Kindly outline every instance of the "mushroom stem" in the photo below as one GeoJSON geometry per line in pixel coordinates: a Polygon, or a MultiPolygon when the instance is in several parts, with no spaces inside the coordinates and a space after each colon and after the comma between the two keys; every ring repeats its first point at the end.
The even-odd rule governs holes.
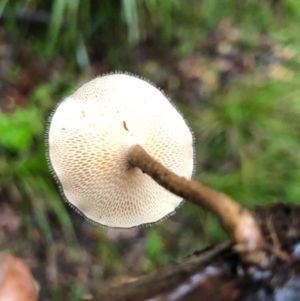
{"type": "Polygon", "coordinates": [[[231,233],[236,245],[236,250],[239,251],[244,262],[262,265],[266,265],[266,257],[263,251],[265,244],[260,229],[251,213],[225,194],[218,192],[203,185],[198,182],[186,179],[177,175],[166,168],[161,164],[150,156],[140,145],[135,144],[128,148],[127,159],[128,163],[132,166],[140,169],[152,178],[156,182],[169,191],[197,205],[205,208],[217,216],[223,225],[231,233]]]}

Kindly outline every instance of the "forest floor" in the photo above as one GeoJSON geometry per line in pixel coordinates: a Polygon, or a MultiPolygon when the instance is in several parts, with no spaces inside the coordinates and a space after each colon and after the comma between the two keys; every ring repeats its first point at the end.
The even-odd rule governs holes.
{"type": "MultiPolygon", "coordinates": [[[[210,221],[207,214],[200,210],[195,213],[191,205],[186,204],[171,218],[150,229],[140,228],[127,230],[103,229],[90,224],[66,205],[64,209],[71,218],[74,237],[66,235],[66,230],[54,210],[48,210],[47,203],[51,201],[51,194],[45,194],[42,189],[30,194],[30,187],[22,179],[36,179],[31,175],[41,170],[40,177],[47,183],[52,183],[51,175],[37,165],[45,166],[45,160],[38,144],[43,143],[43,137],[33,137],[30,148],[30,156],[38,156],[34,169],[22,170],[8,181],[4,177],[0,187],[0,249],[9,251],[25,259],[40,286],[40,300],[81,300],[82,297],[96,294],[109,285],[115,285],[134,280],[139,276],[191,254],[198,249],[225,239],[225,232],[215,230],[218,225],[215,221],[210,221]]],[[[261,82],[270,80],[281,85],[294,79],[294,69],[289,67],[289,62],[297,56],[293,49],[278,43],[268,35],[262,35],[252,42],[245,39],[245,33],[225,19],[220,23],[219,27],[196,45],[191,53],[182,57],[176,56],[173,51],[177,46],[175,41],[168,51],[159,49],[154,41],[145,41],[134,48],[132,52],[121,59],[122,71],[126,70],[143,76],[165,91],[187,118],[195,132],[195,139],[201,138],[202,134],[197,128],[197,119],[202,109],[212,107],[211,98],[216,99],[214,107],[221,106],[222,97],[228,95],[233,88],[245,81],[253,82],[255,87],[261,82]]],[[[43,117],[49,113],[59,100],[57,95],[63,95],[70,85],[68,81],[72,80],[74,85],[93,76],[113,71],[115,66],[108,64],[105,57],[92,54],[90,68],[80,75],[70,76],[67,69],[67,63],[60,57],[47,62],[36,57],[29,44],[18,44],[0,27],[0,77],[2,81],[0,96],[0,107],[8,119],[16,112],[34,106],[43,111],[40,116],[43,132],[46,128],[47,120],[43,117]],[[43,99],[31,101],[40,97],[51,98],[56,97],[42,109],[43,99]],[[56,91],[51,95],[53,86],[56,91]]],[[[214,162],[206,162],[197,156],[196,178],[200,177],[197,173],[204,171],[211,174],[217,171],[222,175],[239,165],[234,157],[217,155],[214,162]]],[[[4,146],[0,151],[0,168],[27,157],[27,150],[16,150],[4,146]]],[[[5,130],[4,120],[0,127],[5,130]]],[[[9,142],[8,129],[6,135],[9,142]]],[[[197,151],[200,146],[196,143],[197,151]]]]}

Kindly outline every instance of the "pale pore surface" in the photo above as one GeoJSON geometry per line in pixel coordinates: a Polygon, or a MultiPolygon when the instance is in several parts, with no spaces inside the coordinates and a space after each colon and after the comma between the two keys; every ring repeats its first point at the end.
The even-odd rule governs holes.
{"type": "Polygon", "coordinates": [[[49,129],[49,156],[53,169],[61,184],[63,192],[68,201],[76,207],[88,218],[103,225],[115,227],[130,227],[155,222],[172,213],[182,200],[160,186],[147,175],[142,173],[138,168],[131,168],[126,161],[126,153],[132,141],[137,141],[150,155],[172,171],[190,180],[193,170],[193,156],[192,135],[183,118],[160,91],[145,81],[125,74],[114,74],[96,78],[80,87],[58,106],[52,118],[49,129]]]}

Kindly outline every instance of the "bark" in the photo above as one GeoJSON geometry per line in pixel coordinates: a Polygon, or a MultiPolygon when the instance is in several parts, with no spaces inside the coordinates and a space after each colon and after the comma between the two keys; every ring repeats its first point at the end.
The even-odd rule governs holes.
{"type": "MultiPolygon", "coordinates": [[[[126,284],[121,287],[111,288],[91,300],[96,301],[138,301],[147,300],[155,297],[168,295],[170,292],[174,291],[174,288],[178,287],[189,280],[194,275],[199,271],[203,271],[213,260],[217,262],[220,257],[230,253],[231,243],[227,242],[214,247],[197,255],[191,256],[176,264],[164,268],[150,275],[142,277],[138,280],[134,282],[126,284]]],[[[215,277],[219,277],[221,273],[216,270],[212,269],[211,272],[215,277]]]]}
{"type": "Polygon", "coordinates": [[[268,254],[272,264],[265,269],[252,265],[245,267],[234,250],[233,245],[229,242],[221,244],[187,258],[178,263],[165,267],[150,275],[142,277],[134,282],[125,284],[119,287],[109,288],[90,300],[95,301],[200,301],[204,300],[209,301],[253,301],[257,300],[266,301],[297,301],[300,294],[300,207],[295,205],[281,203],[266,207],[259,207],[255,210],[254,214],[266,241],[287,252],[290,257],[290,261],[283,261],[272,253],[268,254]]]}

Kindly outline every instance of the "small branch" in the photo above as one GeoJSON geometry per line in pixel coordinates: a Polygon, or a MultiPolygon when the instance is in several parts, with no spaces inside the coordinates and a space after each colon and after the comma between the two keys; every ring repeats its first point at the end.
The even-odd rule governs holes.
{"type": "Polygon", "coordinates": [[[205,208],[215,214],[219,219],[223,225],[231,233],[236,245],[236,250],[238,250],[244,263],[253,263],[262,266],[267,264],[266,256],[263,250],[265,245],[263,237],[259,228],[254,218],[251,213],[226,195],[211,189],[195,181],[190,181],[173,173],[151,157],[140,145],[135,144],[128,149],[127,160],[132,167],[137,167],[147,174],[159,184],[171,192],[197,205],[205,208]]]}
{"type": "MultiPolygon", "coordinates": [[[[90,301],[135,301],[152,300],[152,298],[172,292],[176,287],[189,280],[189,277],[197,273],[201,273],[202,270],[210,264],[215,261],[223,254],[230,254],[231,243],[226,242],[196,256],[192,256],[178,263],[163,268],[149,275],[144,276],[133,282],[124,284],[120,286],[112,288],[111,287],[103,291],[97,296],[93,297],[90,301]]],[[[214,298],[210,300],[216,300],[214,298]]]]}

